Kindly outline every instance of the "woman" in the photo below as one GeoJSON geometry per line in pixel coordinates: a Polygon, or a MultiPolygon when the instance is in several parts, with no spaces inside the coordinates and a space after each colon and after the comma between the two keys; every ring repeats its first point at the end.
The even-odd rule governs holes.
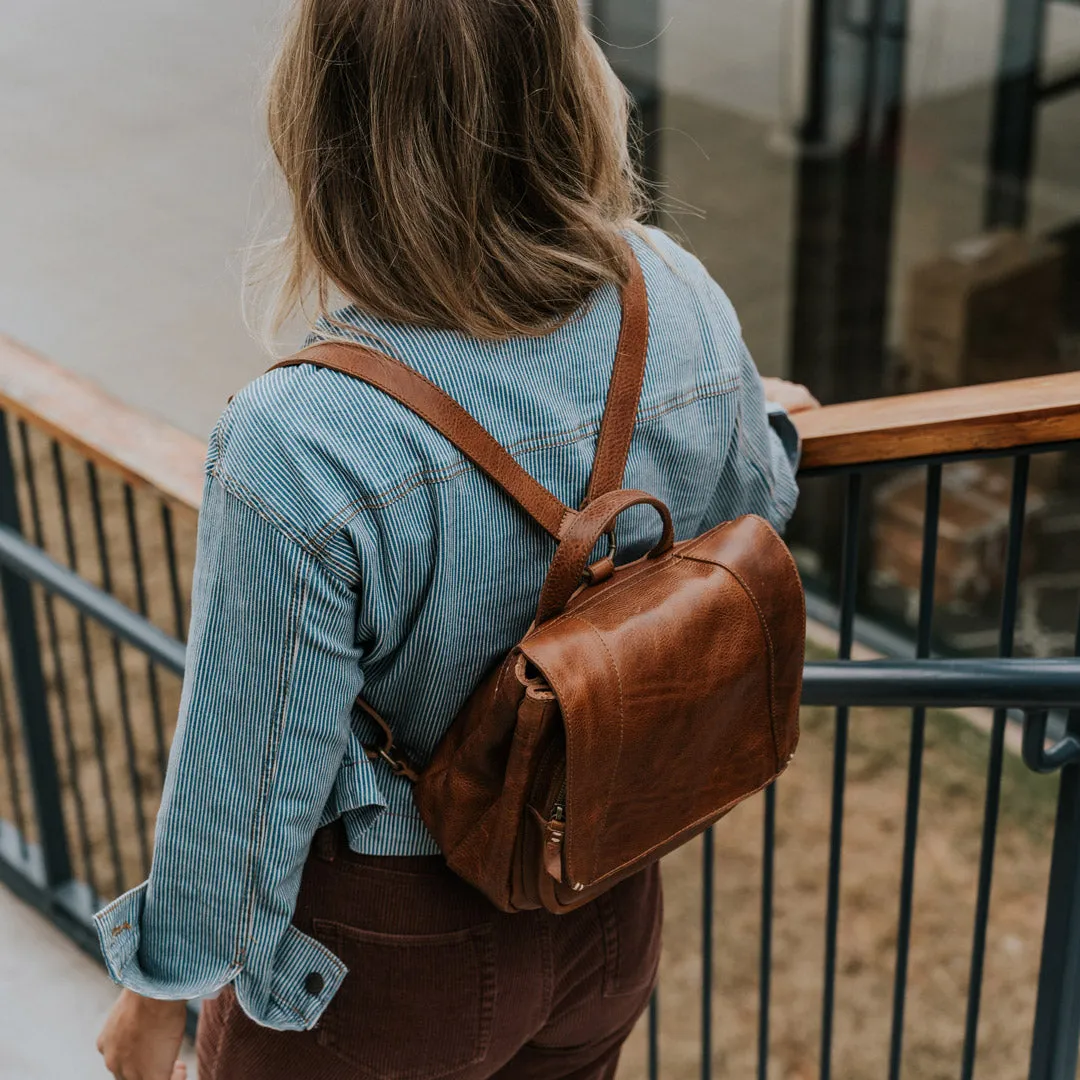
{"type": "MultiPolygon", "coordinates": [[[[188,666],[148,880],[97,914],[97,925],[111,974],[125,988],[98,1041],[110,1071],[126,1080],[177,1078],[185,1000],[204,996],[198,1039],[200,1080],[609,1077],[655,982],[662,897],[655,867],[570,915],[502,914],[448,871],[415,809],[409,782],[364,752],[377,734],[355,700],[361,693],[421,758],[430,754],[479,680],[527,631],[553,545],[508,499],[421,420],[378,391],[338,372],[306,365],[270,371],[231,400],[211,438],[195,575],[188,666]]],[[[638,225],[642,202],[627,148],[627,99],[581,21],[577,0],[301,0],[273,77],[269,132],[295,211],[277,326],[309,296],[316,300],[313,337],[360,340],[395,355],[449,392],[562,501],[578,506],[585,494],[618,336],[628,243],[646,278],[650,321],[647,371],[625,480],[667,502],[684,537],[748,511],[783,525],[795,505],[793,430],[781,412],[770,426],[764,392],[729,302],[701,265],[662,233],[638,225]]],[[[644,513],[619,520],[618,548],[625,559],[647,551],[655,526],[644,513]]],[[[771,381],[768,396],[791,411],[816,404],[804,389],[771,381]]]]}

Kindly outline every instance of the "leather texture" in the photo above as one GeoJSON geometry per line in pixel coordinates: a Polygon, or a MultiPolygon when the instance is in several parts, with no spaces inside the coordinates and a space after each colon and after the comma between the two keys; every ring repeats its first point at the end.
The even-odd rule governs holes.
{"type": "Polygon", "coordinates": [[[422,771],[396,753],[387,723],[387,744],[368,753],[416,780],[416,806],[452,869],[506,912],[543,908],[558,914],[576,909],[706,829],[740,802],[767,786],[785,769],[796,749],[805,641],[805,599],[797,569],[783,541],[766,521],[749,515],[677,544],[668,507],[645,492],[620,490],[644,374],[648,337],[648,304],[640,268],[630,252],[631,273],[623,294],[623,323],[590,487],[583,509],[572,511],[539,485],[476,421],[441,390],[397,361],[362,346],[323,343],[285,362],[328,366],[381,388],[429,422],[500,486],[559,543],[528,634],[477,688],[422,771]],[[648,504],[661,514],[663,533],[652,553],[618,568],[610,557],[589,568],[590,553],[623,511],[648,504]]]}

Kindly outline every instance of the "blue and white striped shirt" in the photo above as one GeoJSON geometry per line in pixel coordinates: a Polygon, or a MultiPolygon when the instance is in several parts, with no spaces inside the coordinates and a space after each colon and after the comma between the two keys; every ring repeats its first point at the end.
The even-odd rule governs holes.
{"type": "MultiPolygon", "coordinates": [[[[483,674],[524,636],[555,546],[505,495],[425,423],[383,393],[335,371],[303,366],[269,372],[242,390],[227,407],[211,436],[198,541],[187,671],[156,831],[151,877],[95,916],[102,948],[113,979],[147,997],[184,999],[211,995],[231,980],[247,1015],[278,1030],[312,1028],[346,974],[337,956],[290,924],[304,864],[315,829],[343,816],[352,848],[370,854],[421,854],[438,850],[415,811],[409,783],[366,759],[362,746],[378,736],[353,703],[360,692],[421,758],[432,751],[483,674]],[[318,994],[303,988],[310,972],[323,976],[318,994]]],[[[795,506],[794,451],[769,424],[760,382],[730,303],[699,262],[658,231],[634,240],[649,290],[650,329],[647,371],[625,482],[667,502],[681,540],[748,511],[784,525],[795,506]]],[[[388,324],[349,307],[335,316],[436,382],[475,416],[536,478],[570,506],[580,504],[588,482],[620,326],[619,292],[607,286],[568,324],[544,338],[482,343],[453,332],[388,324]]],[[[627,556],[645,551],[656,538],[656,515],[637,507],[618,521],[619,549],[627,556]]]]}

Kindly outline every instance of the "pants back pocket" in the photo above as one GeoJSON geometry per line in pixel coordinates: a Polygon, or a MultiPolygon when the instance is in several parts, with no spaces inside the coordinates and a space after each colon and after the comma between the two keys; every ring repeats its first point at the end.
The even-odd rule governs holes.
{"type": "Polygon", "coordinates": [[[384,1080],[435,1080],[475,1065],[487,1056],[492,1034],[495,993],[495,961],[493,927],[485,924],[456,932],[427,935],[400,935],[367,931],[327,920],[314,919],[315,936],[341,958],[350,971],[315,1029],[318,1042],[355,1067],[361,1075],[384,1080]]]}

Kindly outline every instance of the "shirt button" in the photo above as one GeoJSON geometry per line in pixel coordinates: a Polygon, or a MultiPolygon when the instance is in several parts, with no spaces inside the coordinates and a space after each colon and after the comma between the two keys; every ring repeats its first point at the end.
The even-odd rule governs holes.
{"type": "Polygon", "coordinates": [[[321,974],[317,972],[311,972],[306,977],[304,983],[304,988],[307,993],[313,996],[318,995],[324,988],[324,980],[321,974]]]}

